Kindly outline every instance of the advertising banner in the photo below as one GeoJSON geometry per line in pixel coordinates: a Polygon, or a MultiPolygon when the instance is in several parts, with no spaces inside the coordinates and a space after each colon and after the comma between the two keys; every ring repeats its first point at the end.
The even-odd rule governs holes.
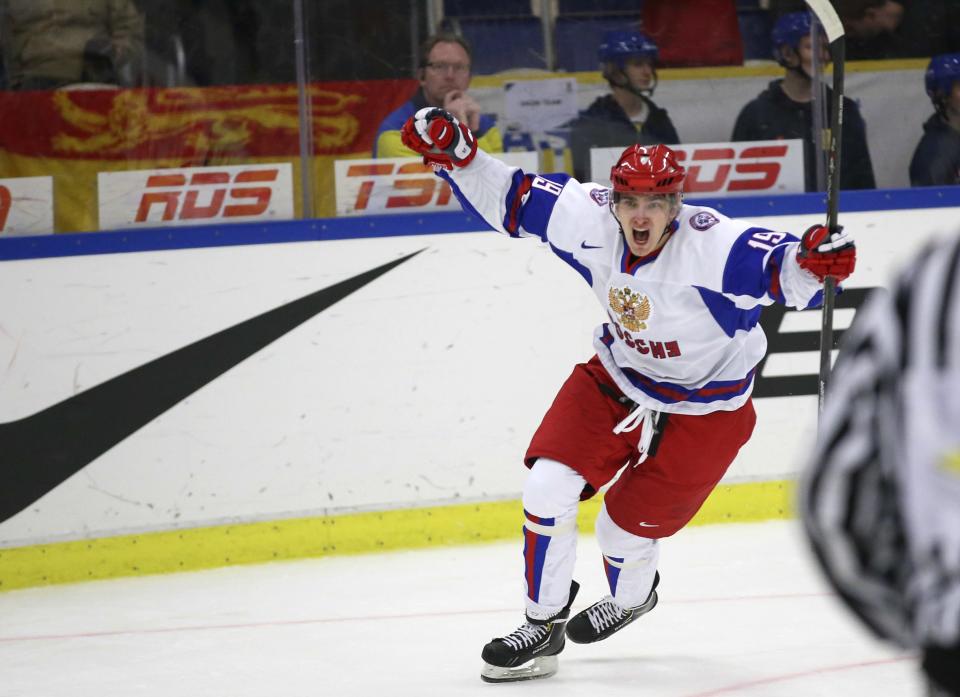
{"type": "MultiPolygon", "coordinates": [[[[735,196],[804,193],[803,143],[800,139],[783,140],[689,144],[670,146],[676,152],[679,162],[688,170],[683,192],[688,195],[735,196]]],[[[609,171],[623,151],[623,147],[590,149],[592,180],[609,185],[609,171]]]]}
{"type": "Polygon", "coordinates": [[[294,218],[292,172],[290,163],[266,164],[111,172],[99,172],[98,177],[98,192],[100,229],[109,229],[202,224],[206,222],[247,222],[255,220],[285,220],[294,218]]]}
{"type": "MultiPolygon", "coordinates": [[[[339,160],[335,162],[336,202],[337,216],[420,212],[453,211],[461,210],[460,204],[452,194],[450,187],[446,182],[435,175],[431,167],[423,164],[421,158],[385,158],[365,160],[339,160]]],[[[525,171],[534,172],[538,170],[538,156],[536,152],[512,152],[508,153],[494,153],[493,156],[511,166],[519,167],[525,171]]]]}
{"type": "Polygon", "coordinates": [[[0,179],[0,237],[8,237],[20,235],[30,235],[49,234],[53,232],[53,179],[47,176],[0,179]]]}
{"type": "Polygon", "coordinates": [[[309,88],[309,113],[300,115],[297,86],[293,84],[174,88],[30,91],[0,91],[0,178],[53,176],[56,201],[53,227],[58,232],[98,230],[96,193],[98,173],[171,167],[189,167],[286,161],[299,162],[301,125],[311,128],[315,214],[333,216],[333,159],[370,152],[377,128],[384,117],[407,100],[417,87],[416,80],[372,80],[366,81],[312,83],[309,88]]]}

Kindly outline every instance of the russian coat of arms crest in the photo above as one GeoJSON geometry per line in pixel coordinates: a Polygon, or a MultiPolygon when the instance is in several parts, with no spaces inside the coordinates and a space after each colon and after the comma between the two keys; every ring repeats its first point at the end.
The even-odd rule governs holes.
{"type": "Polygon", "coordinates": [[[611,287],[608,294],[610,308],[617,315],[621,325],[628,331],[638,331],[647,329],[645,322],[649,317],[651,312],[651,305],[649,297],[641,294],[628,287],[618,288],[611,287]]]}

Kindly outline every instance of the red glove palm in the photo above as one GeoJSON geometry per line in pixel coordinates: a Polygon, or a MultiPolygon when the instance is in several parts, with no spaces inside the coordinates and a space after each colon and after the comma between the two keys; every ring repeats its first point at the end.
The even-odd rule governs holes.
{"type": "Polygon", "coordinates": [[[815,275],[822,283],[828,275],[839,282],[847,278],[854,270],[856,262],[856,249],[852,236],[843,232],[843,227],[839,226],[832,230],[824,225],[814,225],[807,229],[803,235],[797,259],[799,266],[815,275]]]}
{"type": "Polygon", "coordinates": [[[444,109],[427,107],[418,111],[415,115],[409,118],[401,130],[401,138],[404,145],[423,156],[424,163],[451,170],[455,167],[464,167],[470,163],[476,154],[477,148],[477,141],[470,129],[444,109]]]}

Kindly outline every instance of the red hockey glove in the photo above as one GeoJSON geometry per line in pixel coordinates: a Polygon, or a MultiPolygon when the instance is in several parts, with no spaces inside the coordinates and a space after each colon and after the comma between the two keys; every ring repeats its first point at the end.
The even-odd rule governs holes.
{"type": "Polygon", "coordinates": [[[402,142],[410,149],[422,155],[424,163],[450,170],[456,167],[464,167],[470,163],[476,154],[477,148],[477,141],[470,129],[445,110],[433,107],[427,107],[420,110],[405,123],[401,131],[402,142]]]}
{"type": "Polygon", "coordinates": [[[848,277],[854,270],[856,262],[856,249],[852,236],[843,232],[843,226],[838,226],[832,231],[824,225],[814,225],[807,229],[803,235],[797,259],[800,266],[815,275],[822,283],[827,276],[832,276],[838,283],[848,277]]]}

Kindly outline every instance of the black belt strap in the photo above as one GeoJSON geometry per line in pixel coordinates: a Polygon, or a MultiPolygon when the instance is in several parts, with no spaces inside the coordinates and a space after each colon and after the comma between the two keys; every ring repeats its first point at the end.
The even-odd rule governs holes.
{"type": "Polygon", "coordinates": [[[632,411],[640,406],[618,390],[604,383],[597,383],[599,389],[603,393],[618,402],[628,407],[632,411]]]}

